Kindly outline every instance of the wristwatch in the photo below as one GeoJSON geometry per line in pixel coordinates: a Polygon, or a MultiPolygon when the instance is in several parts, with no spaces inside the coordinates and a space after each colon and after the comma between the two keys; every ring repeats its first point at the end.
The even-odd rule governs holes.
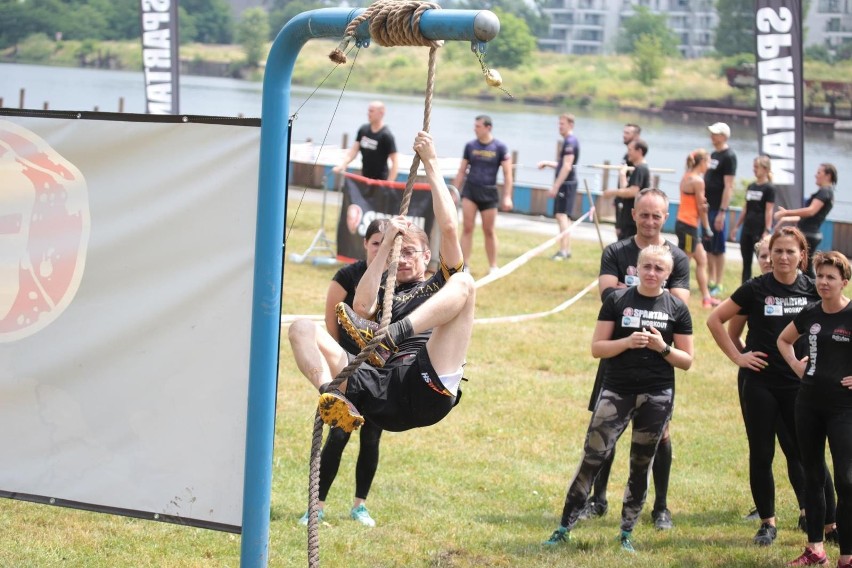
{"type": "Polygon", "coordinates": [[[660,353],[663,358],[667,357],[671,352],[671,346],[667,344],[663,350],[660,353]]]}

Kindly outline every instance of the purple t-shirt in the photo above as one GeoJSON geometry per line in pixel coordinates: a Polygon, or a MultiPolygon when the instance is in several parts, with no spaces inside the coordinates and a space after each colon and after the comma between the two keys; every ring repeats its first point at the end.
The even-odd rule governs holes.
{"type": "Polygon", "coordinates": [[[495,138],[486,144],[482,144],[477,138],[467,143],[464,149],[463,157],[469,164],[469,169],[466,179],[466,183],[479,186],[495,186],[499,169],[503,163],[509,156],[507,146],[495,138]]]}

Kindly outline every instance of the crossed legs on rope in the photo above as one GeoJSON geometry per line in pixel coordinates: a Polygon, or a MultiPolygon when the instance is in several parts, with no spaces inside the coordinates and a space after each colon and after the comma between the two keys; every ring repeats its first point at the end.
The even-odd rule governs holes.
{"type": "MultiPolygon", "coordinates": [[[[330,393],[345,406],[348,417],[335,413],[332,417],[342,423],[335,424],[345,429],[354,422],[359,424],[364,421],[357,409],[384,429],[399,431],[433,424],[445,416],[457,401],[459,384],[473,325],[475,298],[474,281],[468,273],[459,272],[452,275],[441,289],[404,319],[388,326],[388,336],[393,343],[432,330],[431,336],[417,353],[408,352],[400,357],[391,357],[383,368],[365,363],[338,386],[340,393],[330,393]],[[409,396],[418,399],[409,401],[409,396]]],[[[321,394],[349,361],[349,356],[324,329],[311,320],[296,320],[290,327],[288,335],[298,369],[321,394]]]]}

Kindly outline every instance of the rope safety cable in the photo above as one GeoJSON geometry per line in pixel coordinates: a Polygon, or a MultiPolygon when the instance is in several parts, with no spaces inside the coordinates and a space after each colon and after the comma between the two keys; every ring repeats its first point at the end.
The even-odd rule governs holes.
{"type": "MultiPolygon", "coordinates": [[[[371,37],[381,46],[430,46],[424,108],[423,131],[429,132],[434,85],[437,48],[443,46],[443,41],[428,40],[420,32],[420,19],[425,10],[442,8],[438,4],[416,0],[378,0],[349,23],[344,33],[344,40],[329,56],[334,63],[346,63],[345,48],[354,37],[358,26],[366,20],[370,21],[369,28],[371,37]]],[[[396,282],[396,274],[402,240],[402,234],[397,234],[394,239],[385,286],[387,292],[383,300],[381,321],[376,335],[327,387],[334,390],[361,365],[384,339],[391,318],[393,294],[396,282]]],[[[318,501],[320,457],[323,424],[318,407],[315,415],[310,460],[308,533],[308,559],[310,567],[319,567],[318,501]]],[[[420,161],[419,156],[415,153],[400,206],[400,215],[406,215],[410,204],[413,187],[420,161]]]]}

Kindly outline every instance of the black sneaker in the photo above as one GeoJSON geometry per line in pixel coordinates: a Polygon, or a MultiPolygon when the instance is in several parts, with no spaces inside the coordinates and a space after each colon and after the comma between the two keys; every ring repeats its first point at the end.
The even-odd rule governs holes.
{"type": "Polygon", "coordinates": [[[768,523],[762,523],[753,540],[754,544],[761,546],[770,546],[777,537],[777,531],[776,527],[771,525],[768,523]]]}
{"type": "Polygon", "coordinates": [[[759,520],[760,516],[758,510],[754,507],[748,514],[743,517],[744,520],[750,521],[755,520],[759,520]]]}
{"type": "Polygon", "coordinates": [[[654,525],[657,530],[669,530],[673,528],[673,523],[670,511],[666,508],[661,510],[652,512],[652,518],[654,521],[654,525]]]}
{"type": "MultiPolygon", "coordinates": [[[[343,302],[339,302],[336,307],[336,312],[339,322],[346,332],[357,344],[362,351],[375,336],[380,327],[378,323],[359,316],[351,307],[343,302]]],[[[395,350],[395,346],[387,336],[384,341],[377,346],[375,350],[369,357],[369,362],[376,367],[383,367],[386,361],[395,350]]]]}

